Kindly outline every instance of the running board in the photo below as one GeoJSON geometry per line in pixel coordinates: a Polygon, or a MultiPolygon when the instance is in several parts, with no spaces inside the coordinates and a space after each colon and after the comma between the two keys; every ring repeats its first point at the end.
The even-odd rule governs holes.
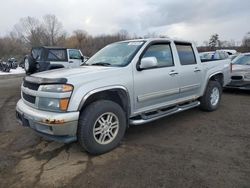
{"type": "Polygon", "coordinates": [[[187,103],[186,103],[182,105],[178,105],[170,108],[166,108],[160,109],[159,110],[150,112],[144,113],[139,116],[141,118],[130,119],[130,124],[135,125],[140,125],[145,123],[149,123],[150,122],[161,118],[164,117],[180,112],[196,107],[200,105],[200,102],[198,101],[193,101],[195,102],[187,103]]]}

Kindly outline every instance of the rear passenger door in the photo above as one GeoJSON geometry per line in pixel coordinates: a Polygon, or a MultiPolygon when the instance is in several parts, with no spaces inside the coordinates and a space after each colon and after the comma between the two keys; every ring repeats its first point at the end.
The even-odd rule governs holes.
{"type": "Polygon", "coordinates": [[[178,56],[179,56],[180,66],[180,71],[179,69],[180,76],[179,80],[180,88],[180,100],[184,101],[187,100],[198,98],[201,85],[203,79],[202,76],[202,70],[200,61],[196,57],[194,52],[194,48],[191,43],[185,43],[175,42],[178,56]]]}

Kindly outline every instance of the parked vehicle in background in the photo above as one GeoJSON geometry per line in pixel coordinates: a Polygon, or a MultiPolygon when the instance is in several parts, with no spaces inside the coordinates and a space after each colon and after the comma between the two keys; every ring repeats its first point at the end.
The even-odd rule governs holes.
{"type": "Polygon", "coordinates": [[[233,55],[229,55],[229,59],[232,61],[241,54],[239,53],[237,53],[233,55]]]}
{"type": "Polygon", "coordinates": [[[230,88],[235,88],[239,89],[250,90],[250,53],[244,53],[235,58],[232,62],[232,69],[231,82],[225,87],[230,88]]]}
{"type": "Polygon", "coordinates": [[[7,62],[8,63],[10,68],[12,69],[16,69],[18,67],[18,63],[16,59],[14,58],[9,58],[7,62]]]}
{"type": "Polygon", "coordinates": [[[5,72],[10,72],[10,68],[11,68],[9,64],[8,63],[4,61],[0,61],[0,71],[5,72]]]}
{"type": "Polygon", "coordinates": [[[222,51],[227,53],[229,55],[229,59],[231,59],[231,61],[239,55],[240,53],[239,54],[236,50],[228,49],[222,49],[217,51],[222,51]]]}
{"type": "Polygon", "coordinates": [[[24,63],[25,58],[23,58],[18,64],[18,66],[24,69],[25,68],[24,63]]]}
{"type": "Polygon", "coordinates": [[[199,106],[202,110],[213,111],[219,107],[223,87],[230,82],[230,60],[223,60],[201,63],[198,52],[194,44],[184,41],[177,41],[165,38],[166,39],[144,39],[119,42],[108,45],[93,56],[80,68],[55,70],[26,76],[22,85],[22,97],[17,104],[17,117],[20,123],[37,131],[40,135],[53,140],[65,142],[79,141],[80,145],[92,154],[99,154],[107,152],[115,148],[120,143],[129,124],[140,125],[182,111],[199,106]]]}
{"type": "Polygon", "coordinates": [[[210,61],[219,60],[228,59],[229,57],[228,53],[224,51],[216,50],[217,51],[203,52],[199,53],[200,57],[202,62],[210,61]]]}
{"type": "Polygon", "coordinates": [[[233,55],[239,53],[235,50],[229,49],[219,49],[221,50],[216,50],[219,51],[225,52],[229,55],[233,55]]]}
{"type": "Polygon", "coordinates": [[[31,74],[48,70],[62,68],[72,68],[79,67],[84,62],[84,58],[82,52],[78,49],[71,49],[56,47],[48,47],[44,46],[42,47],[38,47],[32,48],[31,53],[30,55],[25,56],[24,61],[24,66],[26,73],[31,74]]]}

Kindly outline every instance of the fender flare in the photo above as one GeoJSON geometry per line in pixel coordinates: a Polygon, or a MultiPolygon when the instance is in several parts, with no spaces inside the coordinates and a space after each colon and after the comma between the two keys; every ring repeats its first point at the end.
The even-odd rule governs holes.
{"type": "Polygon", "coordinates": [[[208,76],[208,78],[206,82],[206,84],[203,90],[202,94],[204,95],[205,92],[209,82],[212,77],[218,74],[222,74],[224,76],[223,72],[219,71],[218,72],[212,73],[212,74],[208,76]]]}
{"type": "Polygon", "coordinates": [[[105,91],[108,91],[116,89],[120,89],[124,91],[126,93],[128,101],[128,106],[129,110],[128,108],[129,112],[131,107],[130,103],[131,105],[130,100],[130,96],[127,88],[123,86],[119,85],[113,85],[115,86],[110,86],[94,89],[90,91],[86,94],[85,94],[81,100],[81,101],[78,107],[78,111],[80,111],[84,105],[85,103],[88,99],[90,97],[94,94],[105,91]]]}

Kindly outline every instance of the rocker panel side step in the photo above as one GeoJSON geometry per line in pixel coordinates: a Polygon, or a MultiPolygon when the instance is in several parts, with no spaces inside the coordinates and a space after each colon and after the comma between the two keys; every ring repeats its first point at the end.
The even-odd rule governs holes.
{"type": "Polygon", "coordinates": [[[188,103],[182,104],[184,105],[179,105],[172,107],[168,108],[164,108],[150,112],[144,113],[140,115],[141,118],[134,119],[130,119],[130,124],[133,125],[140,125],[142,124],[151,122],[161,118],[164,117],[180,112],[196,107],[200,105],[200,102],[198,101],[193,101],[195,102],[188,103]]]}

